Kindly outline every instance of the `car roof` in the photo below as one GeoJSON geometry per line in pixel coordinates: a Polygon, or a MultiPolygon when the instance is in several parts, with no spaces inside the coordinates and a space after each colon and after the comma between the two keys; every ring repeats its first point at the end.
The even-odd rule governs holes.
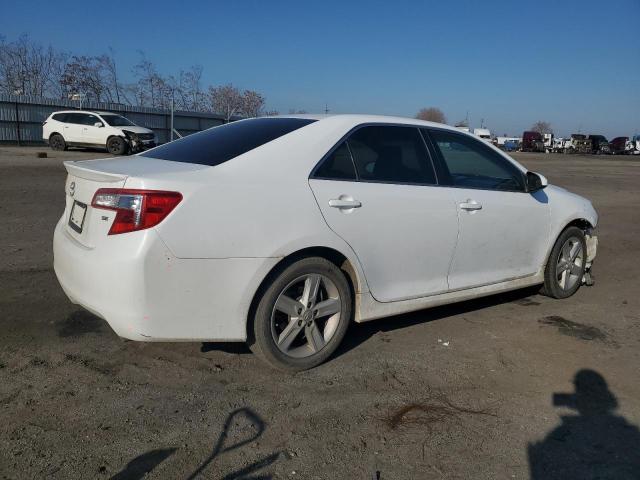
{"type": "Polygon", "coordinates": [[[106,115],[110,114],[121,115],[114,112],[99,111],[89,110],[62,110],[58,111],[52,112],[52,116],[53,114],[66,113],[82,113],[91,114],[106,115]]]}
{"type": "Polygon", "coordinates": [[[401,124],[419,126],[432,127],[450,130],[456,132],[460,132],[460,130],[449,125],[435,122],[425,121],[419,119],[406,117],[366,114],[290,114],[288,115],[278,115],[271,118],[297,118],[315,120],[328,124],[330,123],[346,125],[350,124],[354,127],[361,124],[372,123],[401,124]]]}

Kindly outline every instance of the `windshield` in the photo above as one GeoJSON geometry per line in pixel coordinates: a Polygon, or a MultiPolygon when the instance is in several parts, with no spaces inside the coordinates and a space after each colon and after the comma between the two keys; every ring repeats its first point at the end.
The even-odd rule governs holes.
{"type": "Polygon", "coordinates": [[[130,121],[126,118],[122,116],[113,114],[107,115],[100,115],[106,121],[108,125],[113,126],[135,126],[135,124],[130,121]]]}

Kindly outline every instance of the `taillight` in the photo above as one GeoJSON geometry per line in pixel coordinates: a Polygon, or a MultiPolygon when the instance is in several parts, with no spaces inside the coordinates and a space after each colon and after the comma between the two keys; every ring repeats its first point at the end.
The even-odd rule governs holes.
{"type": "Polygon", "coordinates": [[[98,189],[95,194],[92,201],[92,207],[96,208],[116,211],[116,216],[108,234],[111,235],[125,233],[149,228],[158,224],[166,218],[169,214],[182,200],[182,195],[177,192],[125,189],[98,189]]]}

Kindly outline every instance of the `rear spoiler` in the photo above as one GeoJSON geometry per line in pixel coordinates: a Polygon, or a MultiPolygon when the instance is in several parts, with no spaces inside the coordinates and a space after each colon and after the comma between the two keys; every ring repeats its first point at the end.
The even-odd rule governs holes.
{"type": "Polygon", "coordinates": [[[127,180],[127,175],[105,172],[82,166],[77,161],[64,161],[64,165],[68,173],[80,178],[101,182],[121,182],[127,180]]]}

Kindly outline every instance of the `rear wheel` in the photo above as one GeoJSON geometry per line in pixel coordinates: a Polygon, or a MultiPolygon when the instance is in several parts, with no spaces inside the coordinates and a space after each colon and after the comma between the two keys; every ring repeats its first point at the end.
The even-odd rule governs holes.
{"type": "Polygon", "coordinates": [[[128,146],[124,139],[120,137],[111,137],[107,142],[106,147],[109,153],[116,155],[122,155],[126,154],[128,150],[128,146]]]}
{"type": "Polygon", "coordinates": [[[49,143],[50,147],[52,150],[61,151],[67,150],[67,146],[65,141],[62,135],[56,133],[51,135],[49,139],[49,143]]]}
{"type": "Polygon", "coordinates": [[[585,273],[586,255],[586,244],[583,230],[576,227],[570,227],[562,232],[552,250],[545,271],[545,280],[543,290],[544,294],[557,299],[567,298],[574,294],[579,288],[585,273]]]}
{"type": "Polygon", "coordinates": [[[314,367],[324,362],[336,349],[344,337],[350,321],[352,300],[350,287],[342,271],[332,263],[323,258],[313,257],[297,261],[282,271],[262,295],[256,309],[249,345],[253,352],[260,356],[277,369],[291,371],[300,371],[314,367]]]}

